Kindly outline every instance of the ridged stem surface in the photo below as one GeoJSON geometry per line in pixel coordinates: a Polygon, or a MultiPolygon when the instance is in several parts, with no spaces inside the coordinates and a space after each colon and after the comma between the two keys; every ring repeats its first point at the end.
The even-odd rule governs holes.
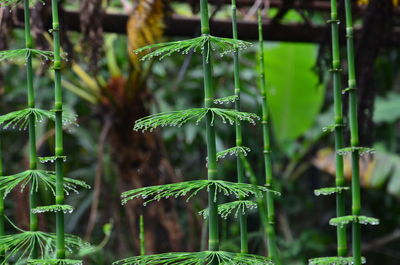
{"type": "MultiPolygon", "coordinates": [[[[262,100],[262,118],[263,140],[264,148],[263,146],[265,176],[266,184],[268,187],[273,189],[274,185],[273,179],[271,155],[270,137],[269,118],[268,108],[267,91],[267,87],[265,81],[265,73],[264,50],[264,45],[262,21],[261,11],[259,9],[258,14],[259,44],[260,48],[259,55],[260,53],[260,89],[262,100]]],[[[268,226],[265,227],[267,233],[268,249],[269,256],[276,265],[280,265],[281,261],[279,253],[276,242],[275,221],[275,212],[274,199],[273,194],[268,192],[265,196],[266,196],[267,210],[267,215],[268,221],[264,223],[268,226]]]]}
{"type": "MultiPolygon", "coordinates": [[[[209,214],[209,250],[214,251],[219,251],[218,213],[218,202],[214,199],[215,187],[211,186],[208,192],[209,214]]],[[[213,106],[214,94],[212,75],[212,51],[209,45],[205,45],[202,55],[203,59],[204,89],[204,106],[207,108],[213,106]]],[[[206,117],[206,137],[207,143],[208,165],[208,180],[217,180],[217,166],[216,151],[215,128],[211,124],[212,118],[212,114],[209,112],[206,117]]],[[[201,33],[204,35],[210,33],[208,11],[208,0],[201,0],[200,4],[201,10],[201,33]]]]}
{"type": "MultiPolygon", "coordinates": [[[[29,123],[28,127],[29,135],[29,168],[33,170],[37,169],[37,160],[36,139],[35,122],[35,118],[32,114],[29,118],[29,123]]],[[[33,74],[34,76],[32,65],[32,54],[27,52],[26,63],[27,85],[27,92],[28,108],[35,108],[35,93],[33,85],[33,74]]],[[[24,25],[25,47],[29,49],[33,48],[33,43],[31,34],[30,11],[29,0],[24,0],[23,4],[24,6],[24,25]]],[[[38,216],[30,211],[37,206],[37,192],[33,189],[31,184],[29,196],[30,226],[30,231],[38,231],[38,216]]],[[[38,255],[37,250],[37,246],[34,246],[32,253],[31,258],[37,258],[38,255]]]]}
{"type": "MultiPolygon", "coordinates": [[[[239,55],[239,51],[237,48],[234,53],[234,93],[237,98],[235,102],[235,108],[237,111],[241,111],[240,102],[241,91],[240,76],[239,55]]],[[[239,215],[240,230],[241,246],[241,253],[248,253],[248,237],[247,218],[246,213],[241,212],[239,215]]],[[[232,19],[233,39],[238,40],[237,15],[236,0],[232,0],[231,9],[232,7],[232,19]]],[[[237,157],[237,181],[240,183],[244,183],[244,172],[241,155],[242,156],[244,155],[240,154],[237,157]]],[[[242,131],[241,124],[240,120],[236,118],[235,124],[236,136],[236,146],[242,146],[243,142],[242,137],[242,131]]]]}
{"type": "MultiPolygon", "coordinates": [[[[55,79],[54,80],[55,104],[54,108],[55,114],[55,154],[58,158],[55,159],[56,179],[56,193],[55,204],[64,204],[64,196],[63,183],[64,175],[63,171],[64,161],[61,157],[64,155],[63,146],[62,112],[63,112],[61,79],[61,66],[60,43],[59,7],[58,4],[58,0],[51,0],[52,8],[52,27],[54,47],[54,64],[53,66],[55,79]]],[[[65,259],[65,235],[64,215],[63,211],[58,211],[56,214],[56,257],[59,259],[65,259]]]]}
{"type": "MultiPolygon", "coordinates": [[[[359,145],[358,116],[357,111],[358,108],[357,103],[356,78],[354,48],[353,20],[352,17],[352,8],[350,0],[345,0],[346,22],[347,49],[348,69],[348,80],[349,102],[349,117],[350,129],[351,147],[358,147],[359,145]]],[[[360,215],[361,211],[360,180],[359,169],[359,151],[355,149],[352,153],[352,215],[360,215]]],[[[354,265],[361,265],[361,238],[360,223],[355,221],[352,225],[352,244],[354,261],[354,265]]]]}
{"type": "MultiPolygon", "coordinates": [[[[343,129],[344,125],[343,116],[343,108],[341,84],[341,72],[340,53],[339,30],[339,24],[337,8],[337,0],[331,0],[331,16],[332,46],[332,69],[334,102],[335,121],[334,119],[335,127],[335,141],[336,161],[335,159],[336,167],[336,187],[343,187],[345,184],[344,173],[343,156],[337,153],[338,150],[344,148],[343,135],[343,129]]],[[[347,250],[346,227],[337,226],[337,252],[338,256],[347,256],[347,250]]],[[[336,211],[337,217],[345,216],[345,200],[343,192],[338,192],[336,196],[336,211]]]]}

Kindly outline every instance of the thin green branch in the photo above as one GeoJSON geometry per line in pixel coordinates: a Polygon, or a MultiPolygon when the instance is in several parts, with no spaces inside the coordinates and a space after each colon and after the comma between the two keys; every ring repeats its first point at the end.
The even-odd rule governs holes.
{"type": "MultiPolygon", "coordinates": [[[[225,97],[221,98],[218,98],[214,99],[214,104],[228,104],[237,102],[239,100],[239,96],[237,95],[232,95],[230,96],[225,97]]],[[[238,108],[237,110],[239,111],[238,108]]]]}

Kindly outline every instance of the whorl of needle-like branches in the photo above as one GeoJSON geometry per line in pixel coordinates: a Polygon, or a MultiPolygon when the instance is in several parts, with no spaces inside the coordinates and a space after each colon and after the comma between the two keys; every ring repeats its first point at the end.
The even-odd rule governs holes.
{"type": "MultiPolygon", "coordinates": [[[[32,115],[35,119],[35,123],[40,123],[46,119],[50,120],[55,121],[55,112],[53,111],[44,110],[36,108],[27,108],[22,110],[11,112],[7,114],[0,116],[0,124],[4,129],[13,128],[13,129],[17,128],[21,130],[26,130],[29,124],[29,120],[32,115]]],[[[63,124],[65,125],[72,124],[76,124],[76,115],[63,114],[63,124]]]]}
{"type": "Polygon", "coordinates": [[[226,196],[232,195],[238,199],[241,198],[245,198],[251,196],[262,196],[264,192],[271,192],[277,195],[280,195],[280,193],[261,186],[244,183],[237,183],[219,180],[195,180],[193,181],[189,181],[169,184],[145,187],[135,189],[122,193],[122,204],[126,204],[130,200],[137,198],[141,198],[145,200],[144,205],[150,202],[159,200],[165,198],[175,198],[185,196],[187,196],[187,201],[196,195],[200,191],[205,189],[209,191],[210,186],[214,186],[214,200],[216,200],[218,192],[226,196]]]}
{"type": "Polygon", "coordinates": [[[173,111],[160,113],[148,116],[140,119],[135,122],[134,130],[138,131],[139,130],[143,131],[148,130],[152,131],[154,129],[158,127],[171,126],[175,126],[179,127],[191,120],[194,120],[197,125],[205,116],[208,112],[212,114],[211,125],[213,125],[216,116],[222,119],[222,123],[228,123],[232,125],[234,124],[236,120],[247,121],[251,123],[251,124],[255,124],[255,121],[260,119],[256,114],[244,112],[240,112],[235,110],[230,109],[210,108],[194,108],[192,109],[183,110],[177,111],[173,111]]]}
{"type": "MultiPolygon", "coordinates": [[[[26,171],[12,175],[6,176],[2,176],[0,179],[0,190],[4,192],[4,197],[6,197],[15,187],[19,186],[22,192],[28,184],[31,186],[31,192],[37,192],[40,185],[42,185],[46,188],[52,191],[55,196],[56,179],[54,171],[38,170],[26,170],[26,171]]],[[[84,182],[79,180],[68,178],[64,178],[64,190],[68,195],[70,191],[78,193],[78,188],[89,188],[91,187],[84,182]]]]}
{"type": "Polygon", "coordinates": [[[115,265],[131,265],[135,264],[146,265],[157,265],[161,264],[172,265],[209,265],[213,264],[228,265],[271,265],[273,264],[269,258],[261,256],[241,253],[234,253],[222,251],[205,251],[201,252],[185,252],[167,253],[152,255],[138,256],[124,259],[113,263],[115,265]]]}
{"type": "Polygon", "coordinates": [[[251,150],[250,148],[243,146],[235,146],[217,153],[217,161],[221,159],[223,159],[227,156],[238,156],[240,155],[247,156],[248,152],[252,151],[251,150]]]}
{"type": "Polygon", "coordinates": [[[343,216],[330,219],[329,224],[333,226],[338,226],[343,227],[348,224],[351,223],[357,222],[357,223],[365,225],[379,225],[380,222],[379,219],[373,218],[374,217],[361,216],[353,215],[349,215],[347,216],[343,216]]]}
{"type": "MultiPolygon", "coordinates": [[[[230,214],[234,213],[234,217],[237,218],[239,214],[244,214],[248,211],[257,208],[257,203],[247,200],[237,200],[239,201],[227,202],[229,203],[219,204],[218,207],[218,213],[222,218],[227,219],[227,218],[230,214]]],[[[207,208],[200,211],[199,214],[206,218],[208,217],[208,208],[207,208]]]]}
{"type": "Polygon", "coordinates": [[[45,51],[36,49],[28,48],[21,48],[23,49],[7,50],[0,51],[0,62],[6,60],[13,60],[17,58],[24,58],[26,59],[30,56],[36,57],[40,59],[44,59],[44,60],[48,61],[53,59],[53,52],[51,51],[45,51]]]}
{"type": "MultiPolygon", "coordinates": [[[[56,235],[53,233],[47,233],[39,231],[23,231],[21,233],[3,236],[0,237],[0,251],[6,252],[5,260],[2,265],[17,257],[14,261],[16,264],[23,259],[30,256],[33,252],[36,246],[39,258],[44,258],[55,253],[56,249],[56,235]]],[[[91,248],[91,245],[85,242],[78,237],[71,235],[66,235],[65,242],[66,250],[71,253],[78,251],[83,248],[91,248]]]]}
{"type": "Polygon", "coordinates": [[[72,213],[74,209],[72,206],[68,205],[62,205],[58,204],[56,205],[52,205],[35,207],[35,208],[31,210],[32,213],[37,214],[49,212],[59,212],[68,213],[72,213]]]}
{"type": "MultiPolygon", "coordinates": [[[[354,260],[353,257],[324,257],[320,258],[314,258],[309,260],[309,265],[352,265],[354,264],[354,260]]],[[[362,260],[362,264],[366,263],[366,260],[363,256],[362,260]]]]}
{"type": "Polygon", "coordinates": [[[82,260],[64,259],[30,259],[32,260],[28,260],[28,265],[83,265],[83,261],[82,260]]]}
{"type": "MultiPolygon", "coordinates": [[[[232,53],[238,49],[241,50],[248,48],[252,43],[234,39],[217,37],[206,34],[193,39],[176,41],[171,42],[154,44],[135,50],[135,53],[150,52],[144,56],[143,56],[141,60],[146,60],[151,59],[158,56],[160,60],[175,53],[188,54],[192,50],[195,52],[200,51],[203,53],[205,47],[208,46],[207,52],[213,51],[217,53],[221,56],[232,53]]],[[[210,58],[210,54],[207,54],[207,61],[210,58]]]]}

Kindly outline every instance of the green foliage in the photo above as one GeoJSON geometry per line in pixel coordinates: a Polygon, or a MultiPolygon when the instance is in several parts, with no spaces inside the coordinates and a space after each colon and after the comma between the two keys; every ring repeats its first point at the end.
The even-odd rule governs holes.
{"type": "MultiPolygon", "coordinates": [[[[144,47],[136,50],[135,52],[139,53],[147,51],[152,51],[142,57],[142,60],[146,60],[151,59],[154,57],[160,57],[160,60],[175,53],[187,54],[192,50],[196,52],[199,51],[203,52],[205,46],[209,46],[208,47],[207,51],[213,51],[213,53],[218,53],[222,56],[233,52],[237,49],[245,49],[249,47],[251,43],[243,41],[226,38],[215,37],[210,35],[203,35],[194,39],[176,41],[164,43],[155,44],[144,47]]],[[[207,60],[209,60],[210,55],[207,53],[207,60]]]]}
{"type": "Polygon", "coordinates": [[[81,260],[63,259],[31,259],[33,260],[28,260],[28,265],[83,265],[83,261],[81,260]]]}
{"type": "Polygon", "coordinates": [[[218,98],[214,99],[214,104],[228,104],[233,103],[239,100],[239,96],[235,95],[231,95],[231,96],[224,97],[222,98],[218,98]]]}
{"type": "Polygon", "coordinates": [[[337,193],[341,193],[342,191],[349,190],[349,187],[325,187],[327,188],[323,188],[315,190],[314,193],[316,196],[325,195],[323,196],[331,195],[337,193]]]}
{"type": "MultiPolygon", "coordinates": [[[[309,265],[353,265],[354,263],[353,257],[321,257],[323,258],[318,258],[310,259],[309,261],[309,265]]],[[[366,263],[366,259],[364,258],[362,258],[362,262],[363,264],[366,263]]]]}
{"type": "Polygon", "coordinates": [[[354,222],[365,225],[379,225],[379,219],[374,218],[370,217],[363,216],[349,215],[350,216],[345,216],[333,218],[330,220],[329,224],[333,226],[338,226],[342,227],[350,223],[354,223],[354,222]]]}
{"type": "MultiPolygon", "coordinates": [[[[4,198],[16,187],[19,185],[22,192],[28,184],[31,185],[31,192],[37,192],[40,185],[43,184],[46,188],[50,189],[55,196],[56,180],[54,172],[50,171],[40,170],[26,170],[26,171],[12,175],[8,176],[4,176],[0,178],[0,190],[4,192],[4,198]]],[[[64,178],[64,188],[65,192],[72,191],[78,193],[77,187],[85,188],[89,188],[91,187],[84,182],[79,180],[68,178],[64,178]]]]}
{"type": "MultiPolygon", "coordinates": [[[[5,130],[11,126],[13,129],[18,128],[21,130],[26,130],[29,123],[29,119],[32,115],[35,119],[36,123],[41,122],[46,119],[54,121],[55,119],[55,114],[53,111],[49,111],[36,108],[27,108],[22,110],[16,111],[0,116],[0,126],[1,124],[5,130]]],[[[75,124],[76,120],[76,116],[72,115],[63,115],[63,125],[71,124],[75,124]]]]}
{"type": "MultiPolygon", "coordinates": [[[[6,50],[0,51],[0,62],[6,60],[13,60],[13,59],[22,57],[26,59],[30,56],[34,56],[45,60],[52,60],[53,56],[53,52],[49,51],[45,51],[34,49],[28,48],[24,48],[22,49],[10,50],[6,50]]],[[[7,4],[10,5],[14,3],[12,3],[7,4]]],[[[9,1],[12,2],[16,2],[14,1],[9,1]]]]}
{"type": "Polygon", "coordinates": [[[166,253],[162,254],[139,256],[125,259],[112,263],[115,265],[129,265],[133,264],[150,265],[166,264],[169,265],[209,265],[217,263],[221,265],[272,265],[271,260],[265,257],[249,254],[237,253],[233,253],[222,251],[204,251],[202,252],[186,252],[166,253]]]}
{"type": "Polygon", "coordinates": [[[49,156],[47,157],[38,157],[39,162],[44,163],[50,162],[53,163],[58,159],[62,159],[64,163],[65,161],[66,163],[67,157],[65,156],[49,156]]]}
{"type": "MultiPolygon", "coordinates": [[[[52,233],[48,233],[37,231],[26,231],[17,234],[2,236],[0,238],[0,251],[6,251],[5,261],[0,264],[7,264],[6,262],[15,257],[17,257],[17,261],[19,261],[26,257],[30,257],[34,249],[35,244],[39,253],[39,258],[44,258],[50,255],[55,253],[56,235],[52,233]]],[[[79,250],[83,248],[91,248],[90,244],[83,241],[78,237],[71,235],[66,235],[65,240],[66,246],[66,250],[71,253],[79,250]]]]}
{"type": "Polygon", "coordinates": [[[59,212],[61,211],[65,213],[72,213],[74,209],[72,206],[68,205],[52,205],[48,206],[43,206],[37,207],[31,210],[31,212],[36,214],[48,212],[59,212]]]}
{"type": "MultiPolygon", "coordinates": [[[[247,200],[237,200],[239,201],[227,202],[229,203],[219,204],[218,207],[218,213],[222,218],[227,219],[227,218],[230,214],[234,213],[234,217],[237,218],[239,214],[244,214],[248,211],[257,208],[257,203],[247,200]]],[[[206,218],[208,217],[208,208],[207,208],[200,211],[199,214],[206,218]]]]}
{"type": "Polygon", "coordinates": [[[209,190],[211,186],[214,186],[214,200],[216,200],[218,192],[227,196],[232,195],[239,199],[247,197],[251,195],[258,196],[262,196],[262,192],[271,192],[277,195],[281,193],[265,188],[267,187],[243,183],[237,183],[219,180],[195,180],[193,181],[189,181],[169,184],[145,187],[131,190],[122,193],[122,203],[125,204],[130,200],[141,197],[144,200],[146,200],[144,204],[164,198],[188,196],[187,201],[197,194],[200,191],[205,189],[209,190]]]}
{"type": "Polygon", "coordinates": [[[251,151],[251,149],[247,147],[243,146],[235,146],[217,153],[217,161],[220,159],[222,159],[229,155],[230,156],[237,156],[242,155],[247,156],[247,153],[251,151]]]}
{"type": "Polygon", "coordinates": [[[343,155],[355,152],[356,151],[360,152],[359,153],[359,155],[370,154],[372,154],[376,151],[372,148],[362,147],[346,147],[348,148],[344,148],[337,150],[337,152],[339,155],[343,155]]]}
{"type": "Polygon", "coordinates": [[[271,114],[274,135],[281,144],[295,139],[307,131],[313,125],[320,110],[324,99],[324,87],[319,84],[318,75],[313,70],[316,61],[318,49],[317,45],[307,44],[300,44],[278,43],[280,44],[267,46],[265,49],[265,55],[266,71],[265,76],[268,89],[268,107],[271,114]]]}
{"type": "Polygon", "coordinates": [[[400,94],[391,92],[387,94],[385,98],[381,97],[377,98],[375,102],[374,112],[374,116],[373,119],[375,123],[392,123],[398,121],[400,117],[400,107],[399,109],[400,101],[400,94]]]}
{"type": "Polygon", "coordinates": [[[241,112],[234,110],[229,109],[211,108],[195,108],[191,109],[177,111],[165,112],[152,115],[145,117],[140,119],[135,122],[134,130],[138,131],[139,130],[143,131],[148,130],[152,131],[154,129],[158,127],[171,126],[177,126],[179,127],[190,120],[194,119],[197,125],[209,112],[212,114],[211,125],[215,124],[214,123],[215,116],[221,118],[223,123],[229,122],[229,124],[233,125],[237,119],[243,121],[247,121],[255,125],[255,120],[259,119],[259,117],[253,113],[241,112]]]}

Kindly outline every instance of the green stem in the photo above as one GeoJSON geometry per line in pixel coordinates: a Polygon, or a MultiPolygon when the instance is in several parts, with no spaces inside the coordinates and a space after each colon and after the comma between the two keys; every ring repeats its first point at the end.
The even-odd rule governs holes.
{"type": "MultiPolygon", "coordinates": [[[[4,210],[5,210],[4,200],[3,195],[4,197],[4,192],[2,191],[0,191],[0,236],[4,236],[5,234],[5,214],[4,210]]],[[[3,150],[1,134],[0,136],[0,179],[3,175],[3,155],[2,150],[3,150]]],[[[0,265],[4,260],[5,251],[0,251],[0,265]]]]}
{"type": "MultiPolygon", "coordinates": [[[[332,45],[332,68],[334,96],[335,124],[335,149],[336,151],[344,147],[343,134],[343,109],[341,85],[341,71],[340,54],[339,31],[339,24],[337,8],[337,0],[331,0],[331,15],[332,45]]],[[[346,231],[345,227],[337,226],[337,250],[338,256],[347,256],[347,246],[346,231]]],[[[345,183],[344,174],[343,157],[336,152],[336,187],[343,187],[345,183]]],[[[338,192],[336,198],[336,211],[337,217],[344,216],[345,214],[345,200],[343,192],[338,192]]]]}
{"type": "MultiPolygon", "coordinates": [[[[239,111],[241,110],[240,103],[241,88],[240,79],[239,54],[239,51],[237,48],[234,53],[234,92],[237,97],[235,104],[235,110],[239,111]]],[[[239,216],[240,229],[241,245],[241,253],[248,253],[248,237],[247,218],[246,213],[241,212],[239,216]]],[[[233,39],[238,40],[237,19],[237,15],[236,0],[232,0],[231,9],[232,7],[232,19],[233,39]]],[[[241,159],[242,154],[239,154],[237,158],[237,179],[238,183],[244,183],[244,171],[241,159]]],[[[240,120],[236,119],[235,123],[236,135],[236,146],[242,146],[242,132],[240,120]]]]}
{"type": "MultiPolygon", "coordinates": [[[[348,78],[349,100],[349,115],[351,143],[351,147],[358,147],[359,141],[357,105],[356,78],[354,48],[353,26],[351,0],[345,0],[346,22],[347,49],[348,65],[348,78]]],[[[361,211],[360,184],[359,167],[359,152],[355,150],[352,154],[352,215],[359,215],[361,211]]],[[[361,265],[361,238],[360,223],[354,221],[353,226],[353,243],[352,241],[353,249],[354,265],[361,265]]]]}
{"type": "MultiPolygon", "coordinates": [[[[63,170],[64,162],[62,156],[64,155],[63,146],[62,114],[63,110],[62,98],[61,75],[60,34],[59,19],[58,0],[52,0],[52,27],[54,42],[54,65],[53,65],[55,80],[54,88],[55,94],[55,104],[54,108],[55,112],[55,155],[59,157],[55,160],[56,174],[56,193],[55,204],[64,204],[64,198],[63,181],[64,175],[63,170]]],[[[65,259],[65,236],[64,213],[60,211],[56,213],[56,257],[59,259],[65,259]]]]}
{"type": "MultiPolygon", "coordinates": [[[[268,109],[267,92],[267,87],[265,83],[265,74],[264,51],[264,45],[263,32],[261,10],[258,10],[258,19],[260,54],[260,87],[262,99],[262,117],[263,137],[264,149],[263,147],[265,173],[266,185],[271,188],[274,187],[271,156],[270,138],[269,117],[268,109]]],[[[275,220],[275,215],[274,198],[271,193],[266,193],[267,204],[267,208],[268,220],[266,229],[268,245],[268,252],[270,257],[276,265],[280,265],[281,263],[279,252],[276,243],[275,220]]]]}
{"type": "Polygon", "coordinates": [[[145,235],[144,224],[144,220],[143,215],[140,215],[139,224],[140,232],[139,236],[140,244],[140,254],[141,256],[146,255],[145,244],[145,235]]]}
{"type": "MultiPolygon", "coordinates": [[[[218,202],[214,199],[215,188],[213,185],[208,192],[209,214],[209,250],[215,251],[219,250],[218,213],[218,202]]],[[[212,51],[208,43],[204,46],[203,55],[204,87],[204,106],[207,108],[213,106],[214,94],[212,75],[212,56],[210,56],[212,51]]],[[[206,117],[206,133],[207,143],[208,165],[208,179],[213,180],[217,179],[216,145],[215,136],[215,128],[211,124],[212,118],[212,114],[208,113],[206,117]]],[[[210,34],[208,12],[208,0],[201,0],[200,4],[201,10],[201,34],[210,34]]]]}
{"type": "MultiPolygon", "coordinates": [[[[36,136],[35,127],[35,118],[32,114],[29,118],[29,164],[31,170],[35,170],[37,167],[36,136]]],[[[35,94],[33,84],[33,76],[32,57],[31,53],[27,53],[26,61],[27,81],[27,92],[28,108],[35,108],[35,94]]],[[[33,43],[31,34],[30,11],[29,0],[24,0],[24,24],[25,46],[27,49],[31,49],[33,47],[33,43]]],[[[37,206],[37,193],[31,186],[30,191],[29,207],[30,215],[30,231],[38,231],[38,217],[30,211],[37,206]]],[[[32,252],[31,258],[37,258],[38,254],[37,250],[37,246],[35,245],[32,252]]]]}

